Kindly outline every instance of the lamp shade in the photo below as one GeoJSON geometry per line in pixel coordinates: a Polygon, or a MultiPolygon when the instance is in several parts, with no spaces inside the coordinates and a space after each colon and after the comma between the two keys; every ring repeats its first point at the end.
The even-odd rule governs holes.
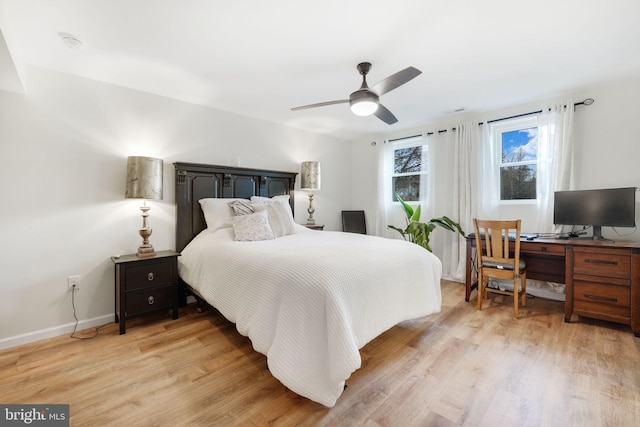
{"type": "Polygon", "coordinates": [[[363,99],[357,102],[352,103],[350,107],[353,113],[359,116],[368,116],[372,114],[376,111],[378,107],[378,103],[372,100],[363,99]]]}
{"type": "Polygon", "coordinates": [[[320,162],[312,161],[306,161],[301,164],[301,190],[321,190],[321,171],[320,162]]]}
{"type": "Polygon", "coordinates": [[[163,200],[163,160],[155,158],[136,156],[132,156],[127,158],[127,169],[125,198],[137,198],[151,200],[163,200]]]}
{"type": "Polygon", "coordinates": [[[368,116],[375,113],[379,105],[379,98],[377,94],[368,89],[361,89],[351,94],[349,102],[350,102],[350,107],[353,113],[359,116],[368,116]]]}

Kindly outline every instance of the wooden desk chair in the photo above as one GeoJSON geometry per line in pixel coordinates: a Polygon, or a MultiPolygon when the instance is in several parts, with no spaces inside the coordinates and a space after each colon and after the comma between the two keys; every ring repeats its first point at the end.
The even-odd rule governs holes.
{"type": "Polygon", "coordinates": [[[477,309],[481,311],[483,299],[487,297],[489,292],[514,296],[514,318],[518,318],[519,299],[522,303],[522,306],[526,306],[526,279],[525,262],[520,257],[520,240],[521,220],[481,220],[473,218],[477,252],[476,258],[478,273],[478,294],[477,309]],[[496,289],[488,286],[490,278],[513,280],[513,291],[496,289]],[[513,253],[509,249],[510,237],[514,244],[513,253]],[[485,246],[481,245],[484,236],[485,246]]]}

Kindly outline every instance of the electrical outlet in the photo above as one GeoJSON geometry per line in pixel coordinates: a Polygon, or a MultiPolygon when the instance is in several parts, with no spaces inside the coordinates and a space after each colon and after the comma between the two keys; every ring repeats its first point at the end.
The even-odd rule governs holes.
{"type": "Polygon", "coordinates": [[[69,276],[68,279],[68,289],[71,293],[75,288],[76,291],[80,289],[80,276],[75,275],[77,276],[69,276]]]}

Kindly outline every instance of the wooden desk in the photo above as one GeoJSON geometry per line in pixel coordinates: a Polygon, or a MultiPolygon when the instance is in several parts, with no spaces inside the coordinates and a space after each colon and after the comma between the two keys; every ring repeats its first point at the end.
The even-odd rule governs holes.
{"type": "MultiPolygon", "coordinates": [[[[566,284],[565,313],[565,322],[570,322],[572,314],[630,325],[635,336],[640,337],[640,244],[632,242],[610,242],[574,239],[565,240],[559,239],[537,238],[531,241],[522,239],[520,243],[521,257],[526,260],[527,278],[566,284]]],[[[466,237],[466,285],[465,300],[469,302],[471,290],[478,288],[474,254],[476,245],[475,238],[466,237]]]]}

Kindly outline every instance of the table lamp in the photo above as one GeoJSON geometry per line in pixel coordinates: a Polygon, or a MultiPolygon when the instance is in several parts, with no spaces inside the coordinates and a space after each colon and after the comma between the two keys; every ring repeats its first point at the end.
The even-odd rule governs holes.
{"type": "Polygon", "coordinates": [[[143,258],[154,257],[156,253],[149,240],[152,230],[148,224],[149,211],[150,207],[146,205],[146,200],[162,200],[163,196],[163,160],[155,158],[136,156],[130,156],[127,160],[127,165],[126,188],[125,198],[132,198],[143,199],[143,206],[140,207],[142,214],[143,223],[139,233],[143,240],[143,242],[138,249],[136,256],[143,258]]]}
{"type": "Polygon", "coordinates": [[[309,215],[307,221],[307,225],[315,225],[315,221],[313,217],[315,210],[313,207],[313,190],[321,190],[321,173],[320,162],[312,161],[306,161],[301,164],[301,190],[309,190],[309,206],[307,210],[309,215]]]}

